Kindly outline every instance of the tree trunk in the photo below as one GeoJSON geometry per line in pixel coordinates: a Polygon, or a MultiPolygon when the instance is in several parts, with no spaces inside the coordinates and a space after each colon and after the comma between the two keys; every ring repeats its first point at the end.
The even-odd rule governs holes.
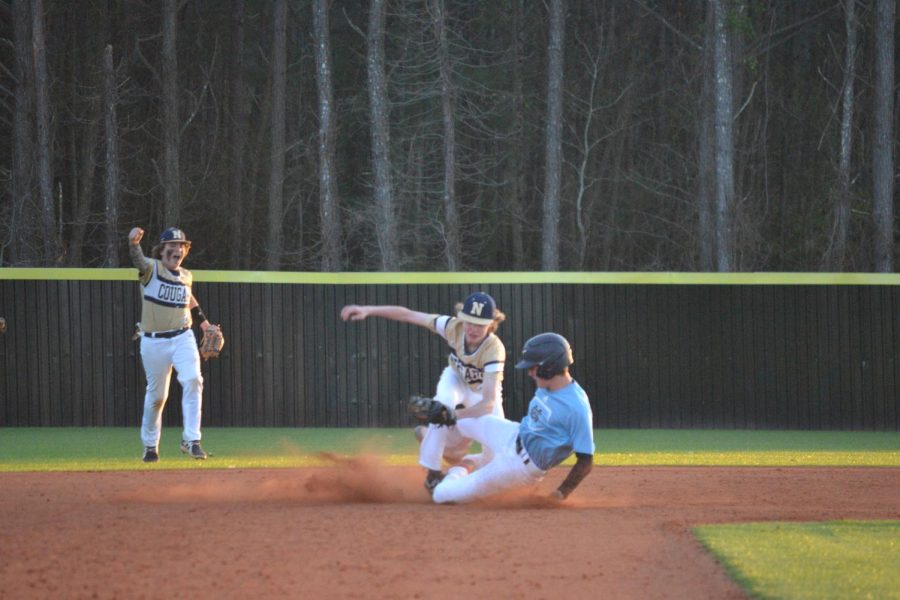
{"type": "Polygon", "coordinates": [[[374,175],[374,193],[377,210],[375,220],[375,230],[380,254],[382,271],[390,271],[397,270],[399,265],[399,247],[397,217],[391,172],[392,168],[390,153],[390,130],[385,67],[384,40],[385,0],[370,0],[369,21],[367,36],[367,68],[370,112],[371,116],[372,156],[374,175]]]}
{"type": "Polygon", "coordinates": [[[715,117],[716,217],[716,267],[719,272],[728,272],[734,268],[734,157],[732,69],[731,65],[729,32],[727,26],[727,0],[710,0],[713,6],[714,27],[715,117]]]}
{"type": "Polygon", "coordinates": [[[105,267],[119,267],[119,249],[121,245],[121,237],[118,230],[119,222],[119,200],[120,196],[119,181],[119,155],[117,110],[118,98],[116,76],[113,55],[113,49],[111,45],[107,45],[104,52],[104,97],[105,101],[104,116],[104,126],[106,142],[105,228],[106,236],[105,258],[103,263],[105,267]]]}
{"type": "Polygon", "coordinates": [[[37,161],[41,214],[41,233],[43,242],[42,263],[46,266],[54,265],[60,258],[60,248],[57,230],[57,221],[53,198],[53,185],[51,139],[50,88],[46,52],[46,42],[44,34],[44,17],[43,0],[32,0],[32,52],[34,59],[35,100],[37,131],[37,161]]]}
{"type": "MultiPolygon", "coordinates": [[[[268,150],[268,145],[272,108],[272,69],[266,69],[267,78],[262,97],[258,102],[259,112],[255,120],[255,138],[252,143],[248,167],[248,184],[252,186],[249,198],[255,198],[259,193],[259,182],[262,178],[262,162],[268,150]]],[[[254,203],[249,199],[244,206],[244,218],[241,226],[243,234],[239,242],[241,247],[242,263],[245,269],[258,264],[264,264],[267,257],[264,244],[255,243],[259,239],[263,239],[266,234],[267,223],[262,222],[261,209],[257,209],[258,202],[254,203]],[[257,254],[262,246],[262,255],[257,254]]]]}
{"type": "Polygon", "coordinates": [[[76,204],[68,253],[68,262],[70,266],[81,266],[83,259],[83,252],[85,236],[91,217],[91,207],[93,196],[97,158],[96,154],[99,137],[100,102],[99,98],[89,101],[79,152],[80,167],[76,181],[78,188],[78,193],[74,200],[76,204]]]}
{"type": "Polygon", "coordinates": [[[525,124],[524,111],[525,103],[523,82],[525,57],[524,52],[524,0],[512,0],[513,13],[512,18],[512,118],[510,141],[510,165],[507,178],[510,182],[510,189],[507,201],[507,214],[510,226],[510,238],[513,270],[522,271],[526,269],[526,261],[523,236],[523,205],[527,191],[526,182],[526,175],[528,151],[525,141],[525,124]]]}
{"type": "Polygon", "coordinates": [[[565,30],[565,13],[564,0],[549,0],[550,15],[548,54],[548,74],[545,173],[545,185],[543,207],[543,224],[542,271],[556,271],[560,269],[559,252],[560,240],[559,225],[561,210],[562,132],[563,100],[563,81],[565,30]]]}
{"type": "Polygon", "coordinates": [[[15,92],[12,187],[12,208],[7,227],[7,243],[10,248],[10,263],[14,265],[27,266],[39,264],[40,260],[39,236],[37,232],[38,213],[35,209],[33,194],[34,132],[32,127],[33,105],[33,78],[29,74],[33,72],[31,47],[30,8],[27,0],[13,2],[15,37],[15,76],[16,81],[15,92]]]}
{"type": "Polygon", "coordinates": [[[163,7],[162,81],[164,157],[164,219],[163,228],[179,226],[182,205],[180,187],[180,151],[178,76],[177,47],[177,14],[180,0],[165,0],[163,7]]]}
{"type": "Polygon", "coordinates": [[[339,206],[336,186],[334,158],[333,91],[328,9],[329,4],[328,0],[313,0],[314,35],[319,114],[319,180],[320,212],[322,243],[322,271],[335,272],[341,270],[341,251],[342,245],[339,206]]]}
{"type": "Polygon", "coordinates": [[[229,263],[230,268],[236,270],[241,268],[243,240],[245,230],[243,222],[245,214],[242,197],[245,141],[248,129],[247,123],[248,119],[245,89],[243,56],[244,48],[244,0],[233,0],[232,21],[232,41],[229,110],[230,135],[228,176],[229,205],[231,209],[231,237],[229,263]]]}
{"type": "Polygon", "coordinates": [[[895,0],[876,0],[875,11],[875,60],[873,162],[873,212],[875,233],[874,238],[874,268],[876,272],[892,272],[894,251],[893,230],[894,213],[893,208],[893,118],[894,70],[895,66],[894,47],[896,8],[895,0]]]}
{"type": "Polygon", "coordinates": [[[853,137],[854,95],[856,64],[857,22],[855,7],[856,0],[845,0],[845,19],[846,41],[844,64],[844,80],[842,88],[842,110],[839,145],[839,162],[833,212],[833,224],[830,242],[825,254],[824,265],[830,270],[836,272],[843,271],[847,264],[847,252],[851,203],[850,190],[850,174],[853,137]]]}
{"type": "Polygon", "coordinates": [[[438,45],[438,56],[443,128],[444,132],[443,145],[443,184],[442,199],[444,211],[444,237],[446,266],[448,271],[453,272],[461,270],[462,266],[459,213],[455,191],[456,177],[456,140],[455,117],[455,95],[451,72],[446,26],[444,0],[430,0],[430,7],[433,24],[438,45]]]}
{"type": "Polygon", "coordinates": [[[276,0],[274,7],[273,24],[272,73],[272,102],[270,170],[269,174],[268,199],[267,257],[266,261],[267,269],[271,271],[278,271],[281,265],[283,250],[283,195],[285,162],[286,62],[286,30],[287,8],[286,0],[276,0]]]}
{"type": "MultiPolygon", "coordinates": [[[[697,180],[699,266],[701,271],[712,271],[715,263],[716,233],[712,196],[715,180],[713,131],[715,130],[715,104],[713,100],[713,90],[715,78],[715,44],[714,27],[706,26],[702,56],[702,85],[697,117],[698,129],[698,157],[697,180]]],[[[713,6],[710,2],[707,11],[707,23],[714,23],[713,6]]]]}

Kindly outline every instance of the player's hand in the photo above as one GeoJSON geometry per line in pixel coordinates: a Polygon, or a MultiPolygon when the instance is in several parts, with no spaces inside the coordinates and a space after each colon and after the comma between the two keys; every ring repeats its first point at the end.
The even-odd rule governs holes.
{"type": "Polygon", "coordinates": [[[368,311],[365,307],[356,305],[346,305],[341,312],[341,317],[344,322],[349,320],[356,321],[364,320],[368,315],[368,311]]]}
{"type": "Polygon", "coordinates": [[[128,236],[129,242],[133,245],[139,244],[145,232],[141,227],[135,227],[129,232],[128,236]]]}

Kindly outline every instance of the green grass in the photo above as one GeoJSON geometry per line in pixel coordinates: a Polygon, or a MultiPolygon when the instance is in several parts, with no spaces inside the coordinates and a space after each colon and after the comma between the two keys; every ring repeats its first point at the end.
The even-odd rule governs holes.
{"type": "Polygon", "coordinates": [[[211,455],[208,461],[189,460],[179,451],[180,427],[164,428],[160,446],[160,463],[147,465],[140,460],[142,449],[138,428],[0,428],[0,471],[96,471],[150,469],[219,468],[269,468],[326,465],[328,461],[320,457],[321,453],[348,455],[364,453],[381,455],[390,464],[415,464],[416,443],[409,429],[329,429],[269,428],[204,428],[203,446],[211,455]]]}
{"type": "Polygon", "coordinates": [[[867,598],[878,599],[899,599],[900,593],[900,522],[876,521],[837,521],[816,523],[761,523],[702,526],[693,530],[701,541],[725,566],[734,579],[749,595],[758,598],[825,599],[867,598]]]}
{"type": "MultiPolygon", "coordinates": [[[[208,461],[190,461],[179,453],[180,427],[164,428],[160,449],[162,461],[155,465],[146,465],[139,460],[141,449],[138,427],[130,428],[0,428],[0,471],[92,471],[149,469],[294,467],[326,464],[319,454],[323,452],[344,455],[364,453],[380,455],[387,464],[412,465],[416,463],[416,445],[410,429],[263,428],[204,428],[204,448],[213,454],[208,461]]],[[[652,465],[673,466],[855,466],[900,467],[900,433],[688,430],[595,430],[596,464],[610,466],[652,465]]]]}
{"type": "Polygon", "coordinates": [[[595,442],[604,464],[640,465],[702,466],[900,466],[900,433],[891,432],[778,431],[715,430],[603,430],[595,433],[595,442]]]}

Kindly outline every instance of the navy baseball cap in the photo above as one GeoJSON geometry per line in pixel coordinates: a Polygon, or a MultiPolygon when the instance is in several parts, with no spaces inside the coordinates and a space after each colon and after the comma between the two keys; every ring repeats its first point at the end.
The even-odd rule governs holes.
{"type": "Polygon", "coordinates": [[[159,243],[163,244],[171,242],[182,243],[189,245],[191,244],[182,230],[177,228],[171,227],[162,232],[159,243]]]}
{"type": "Polygon", "coordinates": [[[496,309],[496,304],[493,298],[485,292],[474,292],[465,299],[462,310],[457,315],[459,319],[468,322],[479,325],[490,325],[494,320],[496,309]]]}

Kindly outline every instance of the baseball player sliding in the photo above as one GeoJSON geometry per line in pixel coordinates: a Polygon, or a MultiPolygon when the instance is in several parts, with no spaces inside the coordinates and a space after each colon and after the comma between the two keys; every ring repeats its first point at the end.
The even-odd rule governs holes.
{"type": "Polygon", "coordinates": [[[551,495],[558,500],[564,500],[592,470],[594,450],[592,414],[587,394],[570,375],[568,367],[573,363],[571,347],[566,339],[555,333],[543,333],[528,340],[524,346],[521,359],[516,365],[516,369],[525,369],[536,385],[535,394],[521,423],[490,415],[477,419],[464,418],[452,410],[432,402],[414,398],[410,404],[411,411],[432,424],[455,425],[460,434],[474,439],[493,452],[493,460],[473,472],[465,466],[454,466],[432,492],[435,503],[467,502],[499,493],[512,488],[540,481],[548,470],[564,461],[574,451],[577,461],[563,482],[551,495]]]}
{"type": "MultiPolygon", "coordinates": [[[[476,421],[483,416],[492,415],[502,419],[502,381],[506,353],[504,345],[495,332],[505,316],[497,307],[493,297],[483,292],[476,292],[469,295],[462,304],[457,304],[455,317],[414,311],[402,306],[369,306],[349,305],[342,308],[341,317],[344,321],[360,321],[372,316],[418,325],[443,337],[450,347],[448,363],[438,382],[434,399],[449,409],[455,409],[458,417],[476,421]]],[[[470,446],[471,439],[461,435],[455,427],[441,427],[430,425],[424,431],[417,428],[417,435],[420,439],[419,463],[428,470],[424,487],[431,493],[443,478],[442,463],[444,456],[451,455],[458,461],[470,446]]],[[[467,455],[462,460],[475,469],[491,458],[489,452],[475,455],[467,455]]]]}
{"type": "Polygon", "coordinates": [[[191,333],[192,317],[197,320],[204,332],[211,326],[192,292],[192,274],[181,266],[191,247],[191,243],[179,228],[167,228],[161,235],[159,241],[152,249],[150,258],[145,257],[139,244],[145,233],[143,229],[135,226],[128,235],[130,258],[139,272],[142,303],[141,321],[138,325],[141,355],[147,381],[141,432],[144,462],[157,462],[159,458],[159,441],[161,436],[162,414],[167,399],[172,369],[176,370],[182,390],[183,429],[181,451],[196,459],[207,459],[207,454],[201,447],[201,416],[203,381],[196,337],[191,333]]]}

